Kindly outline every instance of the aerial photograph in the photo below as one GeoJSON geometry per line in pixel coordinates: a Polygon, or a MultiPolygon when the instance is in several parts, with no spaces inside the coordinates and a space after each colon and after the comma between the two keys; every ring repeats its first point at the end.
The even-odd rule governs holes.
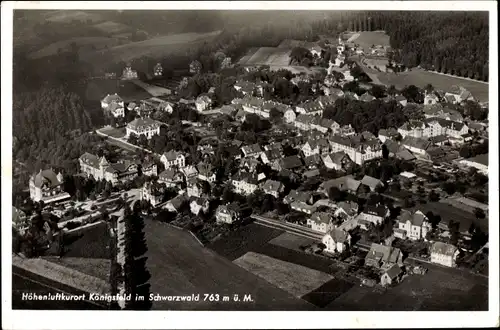
{"type": "Polygon", "coordinates": [[[488,311],[489,249],[489,57],[490,23],[488,11],[321,10],[15,10],[13,19],[12,186],[12,220],[12,310],[331,311],[488,311]]]}

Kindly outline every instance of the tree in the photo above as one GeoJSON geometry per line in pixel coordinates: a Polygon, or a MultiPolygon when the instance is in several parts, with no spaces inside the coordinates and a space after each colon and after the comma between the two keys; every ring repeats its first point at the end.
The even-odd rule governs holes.
{"type": "Polygon", "coordinates": [[[333,201],[340,201],[345,200],[345,192],[341,191],[337,187],[333,186],[328,190],[328,194],[329,198],[333,201]]]}
{"type": "Polygon", "coordinates": [[[482,209],[478,208],[475,208],[474,213],[475,217],[479,219],[484,219],[486,217],[485,213],[482,209]]]}
{"type": "Polygon", "coordinates": [[[275,124],[280,122],[282,120],[283,116],[283,114],[274,107],[270,109],[270,118],[271,122],[275,123],[275,124]]]}
{"type": "Polygon", "coordinates": [[[427,84],[424,89],[427,94],[429,94],[433,92],[434,90],[434,88],[432,84],[427,84]]]}
{"type": "Polygon", "coordinates": [[[376,98],[382,98],[385,96],[386,92],[386,90],[384,86],[378,85],[373,85],[371,90],[371,94],[376,98]]]}
{"type": "Polygon", "coordinates": [[[440,197],[438,193],[437,193],[433,190],[431,190],[429,194],[429,199],[431,202],[435,202],[439,201],[440,197]]]}
{"type": "Polygon", "coordinates": [[[383,159],[388,159],[389,157],[389,151],[386,145],[384,143],[382,146],[382,155],[383,159]]]}

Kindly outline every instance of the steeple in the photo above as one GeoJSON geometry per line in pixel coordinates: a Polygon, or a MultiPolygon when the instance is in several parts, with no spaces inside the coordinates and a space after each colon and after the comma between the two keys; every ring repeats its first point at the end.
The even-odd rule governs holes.
{"type": "Polygon", "coordinates": [[[109,164],[105,157],[103,155],[100,160],[99,165],[101,167],[105,167],[109,165],[109,164]]]}

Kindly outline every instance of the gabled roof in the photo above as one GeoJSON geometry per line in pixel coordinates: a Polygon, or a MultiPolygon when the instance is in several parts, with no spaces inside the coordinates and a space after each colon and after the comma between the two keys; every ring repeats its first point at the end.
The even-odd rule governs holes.
{"type": "Polygon", "coordinates": [[[367,175],[365,175],[361,181],[362,184],[367,186],[371,188],[372,189],[374,189],[379,186],[383,185],[382,181],[380,181],[380,180],[367,175]]]}
{"type": "Polygon", "coordinates": [[[441,242],[436,242],[431,246],[430,251],[431,254],[435,253],[450,256],[454,256],[454,255],[458,250],[458,248],[453,245],[441,242]]]}
{"type": "Polygon", "coordinates": [[[128,124],[127,127],[132,129],[134,130],[149,129],[153,129],[158,127],[161,126],[161,123],[147,117],[145,118],[139,118],[135,119],[128,124]]]}
{"type": "Polygon", "coordinates": [[[98,156],[85,152],[79,159],[84,163],[94,168],[98,168],[99,166],[99,160],[98,156]]]}
{"type": "Polygon", "coordinates": [[[360,206],[356,203],[351,201],[342,201],[337,204],[337,206],[338,208],[344,210],[344,212],[351,216],[353,216],[357,214],[359,207],[360,206]]]}
{"type": "Polygon", "coordinates": [[[200,175],[207,176],[207,177],[211,176],[215,173],[212,165],[204,163],[200,163],[197,167],[197,170],[200,175]]]}
{"type": "Polygon", "coordinates": [[[429,149],[432,144],[430,141],[423,139],[413,137],[409,136],[406,136],[402,141],[401,143],[402,145],[420,149],[421,150],[425,150],[429,149]]]}
{"type": "Polygon", "coordinates": [[[292,155],[294,156],[289,156],[281,159],[279,162],[280,167],[283,169],[288,169],[288,170],[297,168],[303,166],[301,159],[296,155],[292,155]]]}
{"type": "Polygon", "coordinates": [[[378,260],[379,259],[383,262],[397,263],[398,259],[400,259],[401,251],[399,248],[392,247],[374,243],[372,243],[370,250],[365,258],[370,259],[374,259],[378,260]]]}
{"type": "Polygon", "coordinates": [[[332,163],[339,165],[342,165],[342,161],[347,158],[350,162],[350,159],[348,155],[344,152],[343,151],[339,151],[339,152],[332,153],[326,156],[325,155],[325,160],[331,159],[332,163]]]}
{"type": "Polygon", "coordinates": [[[388,209],[385,205],[379,204],[381,205],[366,205],[364,208],[363,213],[375,215],[380,217],[384,217],[387,215],[388,209]]]}
{"type": "Polygon", "coordinates": [[[331,187],[336,187],[341,191],[347,191],[345,190],[353,191],[357,191],[361,183],[360,181],[356,180],[350,175],[347,175],[342,177],[324,182],[322,185],[326,192],[327,192],[327,194],[331,187]]]}
{"type": "Polygon", "coordinates": [[[281,154],[280,150],[276,149],[270,149],[272,150],[268,150],[263,153],[267,158],[270,162],[272,162],[281,158],[282,158],[282,154],[281,154]]]}
{"type": "Polygon", "coordinates": [[[295,201],[307,202],[311,199],[312,195],[311,192],[299,191],[295,190],[291,190],[290,192],[284,199],[285,202],[288,203],[295,201]]]}
{"type": "Polygon", "coordinates": [[[402,210],[399,218],[399,222],[405,223],[405,222],[409,221],[412,225],[421,227],[426,220],[427,222],[427,217],[422,213],[417,211],[403,210],[402,210]]]}
{"type": "Polygon", "coordinates": [[[61,183],[58,178],[58,177],[55,172],[50,169],[45,170],[39,172],[39,173],[35,175],[34,179],[34,183],[36,187],[41,187],[44,183],[48,184],[49,187],[56,187],[60,185],[61,185],[61,183]]]}
{"type": "Polygon", "coordinates": [[[262,189],[265,191],[279,192],[283,187],[283,185],[281,182],[273,180],[268,180],[263,184],[262,189]]]}
{"type": "Polygon", "coordinates": [[[368,102],[372,101],[376,99],[374,96],[367,92],[364,93],[364,94],[359,97],[359,100],[364,102],[368,102]]]}
{"type": "Polygon", "coordinates": [[[398,277],[402,272],[402,269],[398,266],[400,265],[394,264],[393,266],[388,269],[385,273],[389,276],[390,279],[394,279],[398,277]]]}
{"type": "Polygon", "coordinates": [[[171,181],[176,180],[176,178],[182,179],[181,173],[178,171],[172,168],[168,169],[167,169],[159,174],[159,178],[160,180],[171,181]]]}
{"type": "Polygon", "coordinates": [[[295,122],[297,122],[305,124],[311,124],[314,119],[314,116],[305,114],[301,114],[297,116],[295,122]]]}
{"type": "Polygon", "coordinates": [[[317,223],[324,223],[328,225],[331,221],[332,220],[332,216],[328,213],[324,212],[316,212],[311,215],[311,220],[317,223]]]}
{"type": "Polygon", "coordinates": [[[315,154],[304,158],[304,162],[306,166],[312,166],[317,165],[321,163],[321,157],[319,154],[315,154]]]}
{"type": "Polygon", "coordinates": [[[399,135],[399,133],[396,128],[390,127],[392,128],[384,129],[380,129],[378,133],[378,137],[379,136],[394,137],[399,135]]]}
{"type": "Polygon", "coordinates": [[[109,94],[105,97],[103,98],[102,102],[106,103],[117,102],[123,102],[123,100],[119,95],[115,93],[116,94],[109,94]]]}
{"type": "Polygon", "coordinates": [[[179,156],[183,156],[183,153],[181,152],[179,152],[172,150],[169,151],[164,153],[163,156],[169,161],[175,161],[179,156]]]}
{"type": "Polygon", "coordinates": [[[262,152],[262,150],[259,144],[255,143],[256,144],[246,145],[248,146],[243,146],[241,149],[245,155],[253,154],[262,152]]]}
{"type": "Polygon", "coordinates": [[[395,100],[399,102],[408,100],[402,95],[399,95],[395,97],[395,100]]]}

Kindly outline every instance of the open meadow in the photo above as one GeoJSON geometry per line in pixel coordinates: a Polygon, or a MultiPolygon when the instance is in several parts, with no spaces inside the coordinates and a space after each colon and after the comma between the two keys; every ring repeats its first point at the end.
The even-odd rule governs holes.
{"type": "Polygon", "coordinates": [[[290,48],[266,47],[259,47],[253,54],[249,54],[241,59],[238,64],[246,66],[258,65],[281,66],[288,66],[291,60],[290,56],[291,50],[290,48]]]}
{"type": "Polygon", "coordinates": [[[351,42],[358,44],[364,49],[368,49],[373,45],[390,46],[390,37],[383,31],[363,31],[356,33],[357,37],[352,37],[351,42]]]}
{"type": "Polygon", "coordinates": [[[150,280],[151,292],[161,295],[182,295],[201,294],[201,302],[177,302],[159,301],[153,302],[152,310],[305,310],[309,310],[315,307],[272,285],[201,245],[189,232],[177,229],[163,223],[149,220],[144,222],[148,249],[147,256],[147,267],[152,276],[150,280]],[[216,302],[202,301],[205,293],[209,294],[230,295],[231,302],[216,302]],[[253,302],[233,302],[232,297],[236,293],[242,298],[244,294],[251,294],[253,302]]]}

